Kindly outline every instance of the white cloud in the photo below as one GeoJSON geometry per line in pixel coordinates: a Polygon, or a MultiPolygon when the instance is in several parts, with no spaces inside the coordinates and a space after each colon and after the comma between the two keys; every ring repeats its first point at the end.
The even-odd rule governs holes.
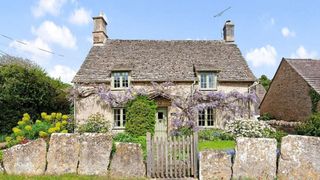
{"type": "Polygon", "coordinates": [[[36,6],[34,7],[32,7],[32,12],[35,17],[41,17],[47,14],[52,14],[50,15],[56,16],[60,14],[60,11],[62,7],[67,1],[68,0],[39,0],[36,6]]]}
{"type": "Polygon", "coordinates": [[[80,9],[75,9],[72,13],[69,18],[69,22],[73,24],[80,25],[84,25],[88,24],[91,20],[91,12],[87,10],[84,8],[78,8],[80,9]]]}
{"type": "Polygon", "coordinates": [[[52,54],[45,52],[37,48],[40,48],[47,51],[51,51],[51,49],[47,43],[45,42],[40,38],[35,38],[37,39],[30,41],[24,40],[20,41],[24,43],[27,45],[24,45],[15,41],[11,42],[9,45],[9,46],[14,48],[20,53],[27,57],[38,64],[43,65],[49,60],[51,59],[52,55],[52,54]],[[31,58],[30,56],[31,54],[31,58]]]}
{"type": "Polygon", "coordinates": [[[316,58],[318,57],[318,53],[315,51],[309,51],[304,48],[305,47],[301,45],[296,51],[295,53],[291,54],[291,58],[302,58],[300,59],[307,58],[316,58]]]}
{"type": "Polygon", "coordinates": [[[37,28],[32,28],[32,32],[38,37],[42,39],[44,41],[48,43],[54,43],[59,45],[65,48],[76,48],[76,38],[69,29],[65,26],[59,26],[54,23],[55,22],[49,21],[45,21],[36,29],[37,28]]]}
{"type": "Polygon", "coordinates": [[[254,67],[259,67],[265,65],[267,65],[272,66],[276,64],[277,52],[275,48],[274,47],[270,45],[269,45],[264,46],[266,47],[256,48],[247,53],[246,56],[247,61],[252,63],[254,67]]]}
{"type": "Polygon", "coordinates": [[[284,26],[281,30],[282,35],[286,38],[293,37],[297,36],[296,35],[296,33],[294,31],[290,30],[288,29],[290,28],[285,27],[284,26]]]}
{"type": "Polygon", "coordinates": [[[70,83],[73,77],[75,76],[76,72],[76,71],[66,66],[62,65],[55,65],[53,69],[51,70],[49,70],[49,75],[52,77],[56,78],[60,78],[63,82],[70,83]]]}

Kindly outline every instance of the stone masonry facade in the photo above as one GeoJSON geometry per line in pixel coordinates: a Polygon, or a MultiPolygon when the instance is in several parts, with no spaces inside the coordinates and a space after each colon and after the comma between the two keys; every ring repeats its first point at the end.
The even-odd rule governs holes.
{"type": "Polygon", "coordinates": [[[287,61],[282,61],[269,89],[260,107],[261,114],[265,113],[269,113],[277,119],[289,121],[304,121],[311,113],[311,99],[309,95],[310,87],[307,83],[293,68],[287,61]]]}

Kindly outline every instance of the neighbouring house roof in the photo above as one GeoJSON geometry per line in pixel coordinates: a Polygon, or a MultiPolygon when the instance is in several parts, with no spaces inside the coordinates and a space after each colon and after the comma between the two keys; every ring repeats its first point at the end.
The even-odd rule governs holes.
{"type": "Polygon", "coordinates": [[[284,58],[297,72],[313,89],[319,93],[320,93],[320,60],[304,59],[294,59],[284,58]]]}
{"type": "Polygon", "coordinates": [[[211,70],[219,72],[219,81],[255,81],[255,77],[249,68],[238,47],[234,44],[226,43],[223,41],[211,41],[175,40],[170,41],[158,40],[112,40],[108,39],[106,43],[102,46],[93,46],[90,51],[80,69],[77,73],[73,80],[74,83],[82,83],[103,82],[110,81],[112,71],[123,70],[128,70],[131,74],[132,81],[195,81],[195,72],[199,70],[211,70]]]}

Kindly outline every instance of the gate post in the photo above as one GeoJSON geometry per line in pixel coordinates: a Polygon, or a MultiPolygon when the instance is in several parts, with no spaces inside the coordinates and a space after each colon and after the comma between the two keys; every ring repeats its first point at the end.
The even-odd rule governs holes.
{"type": "Polygon", "coordinates": [[[198,177],[198,132],[194,132],[193,135],[193,146],[194,150],[193,153],[194,151],[193,157],[194,155],[194,176],[195,178],[198,177]]]}
{"type": "Polygon", "coordinates": [[[148,131],[146,135],[147,151],[147,177],[150,178],[151,178],[152,170],[152,158],[153,160],[152,155],[152,139],[150,131],[149,133],[148,131]]]}

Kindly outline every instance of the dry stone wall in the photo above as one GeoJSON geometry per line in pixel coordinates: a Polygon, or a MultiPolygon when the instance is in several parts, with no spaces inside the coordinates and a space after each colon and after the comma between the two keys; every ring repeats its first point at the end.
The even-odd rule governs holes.
{"type": "Polygon", "coordinates": [[[200,152],[200,170],[199,168],[200,179],[206,180],[215,179],[273,179],[285,180],[290,179],[320,179],[320,137],[301,136],[295,135],[289,135],[282,139],[280,156],[277,162],[277,143],[275,139],[261,138],[237,138],[235,153],[233,163],[229,163],[229,158],[227,154],[220,151],[208,150],[200,152]],[[231,168],[232,166],[232,171],[227,171],[231,168]],[[277,163],[279,164],[277,170],[277,163]]]}
{"type": "Polygon", "coordinates": [[[3,151],[3,164],[7,174],[26,175],[40,175],[44,174],[46,166],[46,157],[47,153],[46,146],[46,142],[42,139],[38,139],[36,140],[25,144],[17,145],[15,146],[10,148],[3,151]]]}

